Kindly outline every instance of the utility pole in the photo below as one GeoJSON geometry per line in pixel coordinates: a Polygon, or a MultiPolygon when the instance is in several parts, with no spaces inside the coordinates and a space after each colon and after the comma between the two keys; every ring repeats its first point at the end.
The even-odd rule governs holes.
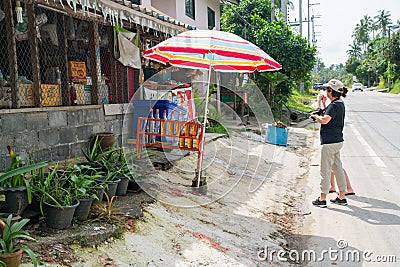
{"type": "Polygon", "coordinates": [[[308,20],[307,26],[307,30],[308,36],[307,40],[309,44],[310,42],[310,0],[308,0],[307,3],[307,22],[308,20]]]}
{"type": "Polygon", "coordinates": [[[316,18],[320,18],[322,16],[318,15],[313,15],[311,16],[312,30],[312,45],[313,43],[315,46],[316,42],[315,36],[316,38],[315,31],[315,26],[322,26],[320,25],[315,25],[315,20],[316,18]]]}
{"type": "Polygon", "coordinates": [[[311,44],[312,44],[314,39],[313,37],[313,34],[312,37],[313,39],[311,39],[310,38],[310,32],[311,34],[310,26],[310,22],[312,22],[312,20],[310,18],[310,7],[314,5],[318,5],[321,3],[311,3],[310,5],[310,0],[308,0],[307,13],[308,13],[307,17],[308,16],[307,20],[308,24],[307,27],[308,25],[308,39],[307,39],[310,45],[311,44]]]}
{"type": "Polygon", "coordinates": [[[271,21],[273,21],[275,16],[275,0],[271,0],[271,21]]]}
{"type": "Polygon", "coordinates": [[[302,0],[299,0],[299,30],[301,38],[302,36],[302,26],[303,22],[302,15],[302,0]]]}
{"type": "Polygon", "coordinates": [[[288,0],[281,0],[281,11],[283,14],[285,25],[288,25],[288,0]]]}

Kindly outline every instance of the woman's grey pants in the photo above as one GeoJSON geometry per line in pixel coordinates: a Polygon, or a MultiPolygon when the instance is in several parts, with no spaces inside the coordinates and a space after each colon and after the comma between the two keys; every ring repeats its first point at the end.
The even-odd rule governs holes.
{"type": "Polygon", "coordinates": [[[343,146],[343,142],[339,142],[341,143],[325,144],[322,145],[321,154],[321,165],[320,170],[321,180],[320,184],[321,192],[327,194],[329,193],[330,181],[331,173],[333,170],[337,183],[338,187],[340,191],[346,190],[346,182],[341,160],[340,155],[340,151],[343,146]]]}

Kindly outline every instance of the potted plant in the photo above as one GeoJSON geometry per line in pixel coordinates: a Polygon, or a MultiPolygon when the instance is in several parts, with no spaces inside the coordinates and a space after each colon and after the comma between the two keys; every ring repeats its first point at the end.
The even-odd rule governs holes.
{"type": "Polygon", "coordinates": [[[75,198],[71,191],[71,184],[67,179],[63,179],[57,176],[57,168],[55,168],[45,176],[36,177],[34,188],[36,194],[40,199],[40,208],[41,212],[45,217],[46,225],[51,228],[62,229],[68,228],[71,224],[74,212],[76,208],[79,204],[79,200],[75,198]]]}
{"type": "Polygon", "coordinates": [[[286,125],[283,123],[279,121],[272,123],[272,125],[268,125],[267,129],[266,140],[268,143],[280,145],[285,146],[287,145],[288,134],[288,130],[286,125]]]}
{"type": "Polygon", "coordinates": [[[129,182],[130,178],[130,172],[126,161],[123,152],[122,148],[118,148],[111,153],[107,158],[102,160],[102,164],[107,171],[108,180],[114,180],[119,177],[120,181],[117,186],[115,194],[118,196],[126,195],[129,182]]]}
{"type": "Polygon", "coordinates": [[[105,194],[107,194],[109,198],[111,198],[116,195],[116,191],[118,186],[118,184],[121,180],[117,175],[112,169],[108,163],[104,163],[107,169],[106,175],[98,178],[95,178],[95,180],[98,184],[103,186],[105,190],[105,194]]]}
{"type": "Polygon", "coordinates": [[[35,267],[37,266],[38,262],[32,250],[23,243],[19,243],[20,239],[23,239],[31,241],[35,241],[35,239],[31,237],[28,231],[22,229],[29,221],[29,219],[22,219],[21,221],[13,222],[12,224],[12,215],[9,215],[5,222],[2,220],[0,220],[1,231],[0,246],[0,260],[8,267],[15,267],[19,266],[22,257],[22,253],[25,252],[29,255],[35,267]]]}
{"type": "Polygon", "coordinates": [[[11,213],[21,215],[25,209],[32,201],[32,185],[29,174],[33,171],[45,167],[47,164],[47,162],[43,162],[32,164],[25,165],[25,162],[19,156],[15,155],[10,146],[7,146],[8,151],[11,158],[11,165],[7,169],[4,174],[0,175],[0,198],[2,198],[5,203],[0,210],[2,212],[11,213]]]}
{"type": "Polygon", "coordinates": [[[89,214],[91,206],[94,200],[98,198],[97,194],[92,190],[96,185],[94,179],[101,176],[97,174],[91,176],[82,172],[79,166],[75,166],[75,171],[71,174],[69,178],[72,184],[72,189],[74,197],[79,200],[80,204],[78,206],[75,210],[74,216],[80,221],[86,220],[89,214]]]}

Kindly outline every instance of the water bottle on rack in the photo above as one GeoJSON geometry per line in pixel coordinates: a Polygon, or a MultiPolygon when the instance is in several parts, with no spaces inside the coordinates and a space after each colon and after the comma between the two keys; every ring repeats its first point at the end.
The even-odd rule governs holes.
{"type": "MultiPolygon", "coordinates": [[[[159,134],[160,132],[160,120],[159,109],[156,109],[155,120],[155,126],[154,133],[159,134]]],[[[157,137],[156,140],[158,139],[157,137]]]]}
{"type": "Polygon", "coordinates": [[[165,141],[169,143],[169,144],[174,143],[174,138],[170,136],[174,135],[174,131],[175,123],[173,121],[174,114],[174,110],[171,110],[169,116],[169,118],[167,118],[168,122],[167,121],[165,126],[166,130],[166,133],[167,137],[165,137],[165,141]]]}
{"type": "Polygon", "coordinates": [[[154,120],[153,109],[151,108],[149,112],[149,114],[148,118],[152,120],[148,120],[146,132],[150,133],[150,135],[147,135],[148,144],[149,143],[154,143],[155,141],[155,136],[151,134],[154,133],[155,129],[155,124],[154,120]]]}
{"type": "MultiPolygon", "coordinates": [[[[178,123],[178,127],[177,129],[179,136],[179,144],[178,144],[180,148],[184,148],[185,146],[185,125],[181,123],[178,123]]],[[[179,112],[179,117],[178,121],[180,122],[184,122],[184,118],[183,117],[182,112],[179,112]]]]}
{"type": "Polygon", "coordinates": [[[162,119],[161,117],[162,121],[160,123],[160,133],[162,134],[166,134],[167,128],[166,122],[167,118],[166,111],[165,109],[163,112],[162,119]]]}
{"type": "Polygon", "coordinates": [[[199,147],[200,139],[199,141],[200,135],[200,128],[198,126],[199,123],[198,118],[198,112],[196,112],[195,115],[193,127],[191,133],[191,135],[194,139],[194,148],[199,149],[199,147]]]}
{"type": "Polygon", "coordinates": [[[167,134],[170,135],[174,135],[175,133],[175,129],[174,131],[175,125],[176,124],[170,121],[174,120],[174,110],[171,110],[170,116],[170,120],[169,118],[170,122],[168,124],[167,134]]]}

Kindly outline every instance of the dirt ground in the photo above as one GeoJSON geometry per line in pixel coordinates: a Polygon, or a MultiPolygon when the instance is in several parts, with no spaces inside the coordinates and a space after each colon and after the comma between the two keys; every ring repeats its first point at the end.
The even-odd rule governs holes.
{"type": "MultiPolygon", "coordinates": [[[[187,186],[194,177],[193,168],[197,158],[197,154],[191,154],[176,162],[172,168],[166,171],[157,171],[157,175],[143,184],[146,192],[157,200],[143,208],[143,216],[130,225],[122,239],[112,238],[100,246],[90,246],[83,248],[77,245],[66,248],[76,261],[63,264],[71,266],[269,266],[287,266],[291,264],[273,259],[262,259],[264,251],[276,250],[287,247],[287,239],[301,216],[301,200],[303,192],[297,189],[298,185],[308,173],[310,164],[309,149],[316,133],[302,128],[290,128],[288,146],[284,147],[266,143],[259,135],[240,132],[235,132],[228,138],[220,138],[207,144],[204,164],[207,168],[204,174],[207,178],[207,194],[200,194],[187,186]]],[[[62,266],[48,263],[44,266],[62,266]]],[[[32,266],[26,263],[22,266],[32,266]]]]}

